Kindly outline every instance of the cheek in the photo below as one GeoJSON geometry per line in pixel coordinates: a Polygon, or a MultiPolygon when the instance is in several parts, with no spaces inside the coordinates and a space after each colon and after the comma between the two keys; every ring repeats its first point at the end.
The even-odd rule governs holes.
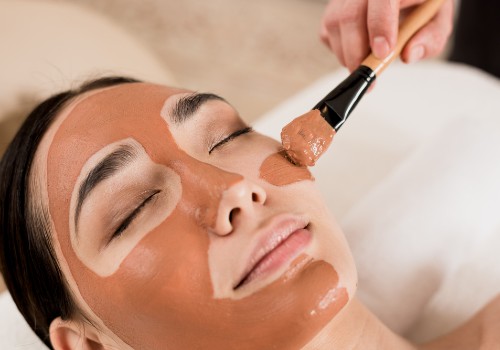
{"type": "Polygon", "coordinates": [[[283,186],[306,180],[314,181],[314,178],[307,167],[293,164],[279,143],[272,139],[256,133],[251,135],[240,137],[251,137],[247,142],[241,142],[235,141],[235,145],[221,150],[217,158],[210,161],[220,168],[239,173],[250,179],[261,179],[275,186],[283,186]]]}
{"type": "MultiPolygon", "coordinates": [[[[206,233],[180,213],[173,220],[168,220],[147,236],[124,261],[119,273],[114,277],[115,285],[119,286],[126,299],[119,303],[123,306],[130,307],[129,311],[136,315],[143,315],[142,321],[147,320],[151,327],[157,322],[168,328],[176,328],[177,319],[181,313],[175,311],[182,310],[182,314],[186,317],[196,312],[196,304],[207,300],[212,293],[207,264],[208,239],[206,233]]],[[[144,323],[140,322],[137,326],[144,327],[144,323]]]]}
{"type": "Polygon", "coordinates": [[[122,263],[118,271],[113,275],[104,279],[92,281],[79,286],[84,298],[94,311],[113,332],[126,342],[136,348],[163,349],[166,344],[173,344],[180,339],[188,337],[186,330],[191,329],[196,323],[199,308],[210,303],[211,289],[207,263],[208,238],[205,232],[180,210],[176,209],[172,216],[142,239],[122,263]]]}
{"type": "Polygon", "coordinates": [[[282,186],[305,180],[314,180],[313,176],[305,166],[297,166],[293,164],[288,160],[285,151],[280,151],[269,156],[262,162],[259,170],[260,172],[260,178],[273,185],[278,186],[282,186]]]}
{"type": "MultiPolygon", "coordinates": [[[[138,288],[137,293],[142,289],[144,294],[151,295],[162,290],[171,291],[179,290],[184,291],[188,290],[198,294],[208,294],[211,290],[208,278],[207,259],[208,239],[205,233],[197,225],[193,225],[184,215],[177,213],[172,219],[167,220],[153,231],[138,244],[122,263],[120,271],[115,278],[120,279],[126,289],[133,284],[138,288]]],[[[138,296],[139,305],[143,305],[144,301],[138,296]]]]}

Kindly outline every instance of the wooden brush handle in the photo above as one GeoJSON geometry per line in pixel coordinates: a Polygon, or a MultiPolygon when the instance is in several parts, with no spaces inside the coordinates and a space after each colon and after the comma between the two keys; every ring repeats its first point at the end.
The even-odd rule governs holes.
{"type": "Polygon", "coordinates": [[[377,76],[395,59],[398,57],[406,44],[414,34],[435,16],[446,0],[427,0],[416,8],[408,15],[400,26],[396,45],[393,51],[383,60],[378,59],[372,52],[361,64],[369,67],[374,71],[377,76]]]}

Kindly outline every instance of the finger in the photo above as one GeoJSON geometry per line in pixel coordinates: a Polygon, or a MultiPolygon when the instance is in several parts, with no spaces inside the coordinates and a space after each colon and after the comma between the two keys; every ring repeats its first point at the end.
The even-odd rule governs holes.
{"type": "Polygon", "coordinates": [[[320,27],[319,35],[321,40],[325,46],[326,45],[329,49],[330,48],[329,39],[329,34],[326,28],[322,23],[320,27]]]}
{"type": "Polygon", "coordinates": [[[320,37],[324,44],[328,46],[338,59],[341,64],[345,67],[345,62],[342,50],[339,27],[340,7],[342,4],[340,0],[332,0],[327,6],[324,13],[320,30],[320,37]]]}
{"type": "Polygon", "coordinates": [[[329,47],[329,42],[330,32],[334,27],[338,25],[338,22],[335,17],[336,12],[335,9],[335,0],[331,0],[327,5],[324,10],[322,20],[321,18],[320,33],[320,37],[323,43],[329,47]]]}
{"type": "Polygon", "coordinates": [[[334,53],[338,60],[341,65],[345,66],[344,56],[343,56],[340,37],[340,32],[338,27],[332,27],[328,33],[326,26],[322,25],[320,29],[320,38],[323,43],[334,53]]]}
{"type": "Polygon", "coordinates": [[[410,7],[414,7],[412,6],[418,5],[426,1],[427,0],[400,0],[400,4],[399,5],[400,9],[404,9],[410,7]]]}
{"type": "Polygon", "coordinates": [[[347,63],[345,59],[344,53],[342,47],[341,39],[340,34],[340,29],[337,27],[330,32],[329,41],[329,45],[332,51],[336,56],[342,66],[347,67],[347,63]]]}
{"type": "Polygon", "coordinates": [[[399,6],[399,26],[403,23],[411,12],[416,9],[417,6],[422,4],[423,3],[428,0],[401,0],[399,6]]]}
{"type": "Polygon", "coordinates": [[[366,30],[366,26],[362,25],[365,29],[359,32],[356,32],[345,27],[341,27],[342,50],[346,66],[351,72],[356,69],[367,56],[370,52],[368,36],[366,30]],[[347,31],[343,32],[345,28],[347,31]]]}
{"type": "Polygon", "coordinates": [[[424,58],[436,56],[442,52],[451,33],[453,25],[453,0],[448,0],[443,6],[435,17],[412,37],[403,50],[401,54],[401,59],[407,63],[412,63],[424,58]]]}
{"type": "Polygon", "coordinates": [[[368,11],[367,22],[370,44],[373,53],[377,58],[382,59],[388,56],[395,46],[398,32],[399,12],[399,0],[378,0],[368,2],[368,11]]]}
{"type": "Polygon", "coordinates": [[[364,1],[356,2],[353,1],[348,3],[347,7],[343,9],[345,14],[340,23],[340,35],[342,46],[342,50],[346,65],[349,70],[352,71],[358,67],[363,59],[369,54],[369,45],[366,22],[366,5],[364,1]]]}

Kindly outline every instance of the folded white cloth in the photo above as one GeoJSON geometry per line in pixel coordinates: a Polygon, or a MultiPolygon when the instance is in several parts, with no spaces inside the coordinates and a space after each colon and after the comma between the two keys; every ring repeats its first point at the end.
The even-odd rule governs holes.
{"type": "Polygon", "coordinates": [[[15,350],[19,349],[32,350],[47,350],[47,347],[43,344],[29,327],[27,323],[19,312],[8,292],[0,293],[0,349],[5,350],[15,350]]]}
{"type": "Polygon", "coordinates": [[[462,323],[500,292],[500,170],[500,118],[487,119],[472,116],[453,119],[398,166],[349,212],[342,224],[354,254],[359,272],[359,296],[385,323],[395,330],[417,341],[429,340],[452,329],[462,323]]]}

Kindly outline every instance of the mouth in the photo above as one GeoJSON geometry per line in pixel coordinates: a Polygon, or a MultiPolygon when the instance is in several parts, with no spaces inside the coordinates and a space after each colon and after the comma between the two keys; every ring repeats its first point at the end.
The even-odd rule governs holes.
{"type": "Polygon", "coordinates": [[[259,280],[269,276],[283,267],[286,266],[306,248],[312,239],[312,234],[309,229],[309,223],[302,218],[288,216],[275,218],[262,230],[257,233],[257,244],[250,255],[245,268],[237,284],[233,288],[235,291],[255,280],[259,280]]]}

